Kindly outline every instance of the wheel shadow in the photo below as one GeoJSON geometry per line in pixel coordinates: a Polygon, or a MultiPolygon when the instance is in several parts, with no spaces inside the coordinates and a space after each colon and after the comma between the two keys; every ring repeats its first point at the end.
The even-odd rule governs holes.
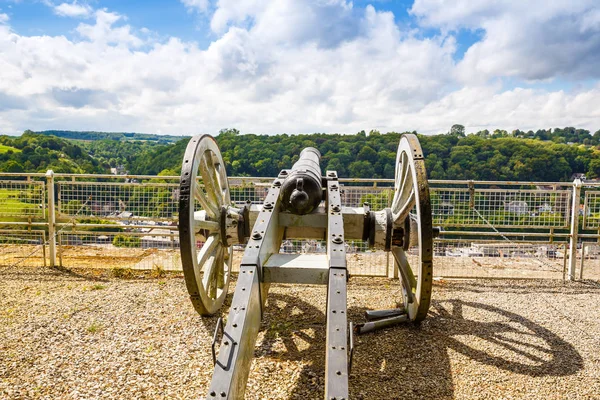
{"type": "MultiPolygon", "coordinates": [[[[450,349],[467,357],[471,360],[503,370],[533,377],[572,375],[583,368],[583,359],[573,346],[551,331],[520,315],[490,305],[453,299],[455,300],[434,301],[427,319],[420,325],[406,325],[359,337],[355,352],[353,369],[350,381],[350,398],[355,399],[380,398],[385,399],[397,399],[419,394],[419,398],[435,399],[454,398],[454,388],[450,360],[448,354],[450,349]]],[[[358,317],[365,309],[352,309],[351,316],[358,317]]]]}

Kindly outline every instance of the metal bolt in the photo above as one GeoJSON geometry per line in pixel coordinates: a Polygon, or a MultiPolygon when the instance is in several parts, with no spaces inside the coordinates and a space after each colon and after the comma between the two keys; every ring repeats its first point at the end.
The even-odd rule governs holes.
{"type": "Polygon", "coordinates": [[[329,172],[328,175],[330,177],[335,177],[335,173],[333,172],[329,172]]]}
{"type": "Polygon", "coordinates": [[[343,239],[340,237],[336,237],[332,239],[332,242],[336,244],[341,244],[343,243],[343,239]]]}
{"type": "Polygon", "coordinates": [[[264,207],[262,208],[269,210],[273,208],[273,205],[270,203],[265,203],[264,207]]]}
{"type": "Polygon", "coordinates": [[[339,212],[340,211],[340,207],[337,205],[336,205],[332,207],[332,210],[336,212],[339,212]]]}
{"type": "Polygon", "coordinates": [[[283,176],[288,175],[288,172],[284,170],[280,172],[280,175],[285,175],[283,176]]]}
{"type": "Polygon", "coordinates": [[[276,180],[273,185],[275,186],[273,187],[279,187],[281,186],[281,182],[277,180],[276,180]]]}
{"type": "Polygon", "coordinates": [[[262,235],[260,233],[257,232],[253,233],[252,238],[252,239],[257,240],[258,240],[262,239],[262,235]]]}

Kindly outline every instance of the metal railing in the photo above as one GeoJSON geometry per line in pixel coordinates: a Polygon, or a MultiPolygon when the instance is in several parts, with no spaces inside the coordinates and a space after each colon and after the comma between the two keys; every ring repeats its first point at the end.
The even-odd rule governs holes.
{"type": "MultiPolygon", "coordinates": [[[[0,265],[37,264],[96,267],[175,270],[181,269],[177,228],[178,176],[62,174],[49,172],[45,174],[0,173],[0,265]],[[36,249],[35,255],[27,256],[36,249]]],[[[443,229],[435,244],[435,275],[445,277],[561,278],[578,279],[600,279],[600,182],[506,182],[502,181],[430,180],[433,223],[443,229]]],[[[390,206],[393,194],[393,179],[340,179],[343,206],[359,207],[366,201],[374,211],[390,206]]],[[[394,275],[387,253],[371,251],[363,241],[347,243],[349,271],[353,275],[385,276],[394,275]]],[[[261,204],[273,178],[233,177],[229,179],[232,202],[261,204]]],[[[284,241],[280,252],[301,253],[325,251],[323,242],[307,241],[284,241]]],[[[238,264],[244,246],[235,246],[234,265],[238,264]]]]}

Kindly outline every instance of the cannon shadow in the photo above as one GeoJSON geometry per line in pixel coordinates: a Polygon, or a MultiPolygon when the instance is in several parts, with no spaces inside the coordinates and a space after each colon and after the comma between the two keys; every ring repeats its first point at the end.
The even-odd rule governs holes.
{"type": "MultiPolygon", "coordinates": [[[[449,350],[457,352],[476,362],[514,373],[535,377],[572,375],[583,368],[582,357],[573,346],[548,329],[518,314],[487,304],[452,299],[433,302],[428,318],[420,325],[408,324],[365,335],[355,336],[355,353],[349,382],[351,399],[395,399],[418,396],[429,399],[454,398],[454,389],[449,350]]],[[[322,398],[324,393],[325,353],[325,317],[322,310],[295,297],[281,294],[270,294],[263,325],[264,337],[255,351],[255,357],[271,359],[280,362],[302,362],[301,371],[287,395],[288,399],[322,398]],[[305,333],[308,328],[312,334],[305,333]]],[[[362,321],[365,308],[349,308],[349,320],[362,321]]]]}

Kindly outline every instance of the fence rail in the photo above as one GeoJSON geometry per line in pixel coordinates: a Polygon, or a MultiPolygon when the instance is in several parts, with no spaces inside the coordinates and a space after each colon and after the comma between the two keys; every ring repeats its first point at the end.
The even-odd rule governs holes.
{"type": "MultiPolygon", "coordinates": [[[[181,270],[177,225],[179,176],[63,174],[49,172],[45,174],[0,173],[0,265],[56,265],[119,268],[181,270]]],[[[551,278],[600,279],[600,182],[521,182],[450,180],[430,180],[430,186],[434,224],[442,228],[441,236],[435,242],[435,275],[446,277],[551,278]]],[[[393,179],[349,179],[340,179],[343,206],[359,207],[366,201],[376,211],[390,206],[393,194],[393,179]]],[[[349,271],[353,275],[386,276],[393,271],[388,253],[370,250],[363,241],[347,243],[349,271]]],[[[232,202],[261,204],[273,178],[233,177],[229,179],[232,202]]],[[[325,252],[324,242],[312,240],[283,242],[280,251],[298,253],[325,252]]],[[[235,246],[234,265],[238,264],[244,246],[235,246]]]]}

